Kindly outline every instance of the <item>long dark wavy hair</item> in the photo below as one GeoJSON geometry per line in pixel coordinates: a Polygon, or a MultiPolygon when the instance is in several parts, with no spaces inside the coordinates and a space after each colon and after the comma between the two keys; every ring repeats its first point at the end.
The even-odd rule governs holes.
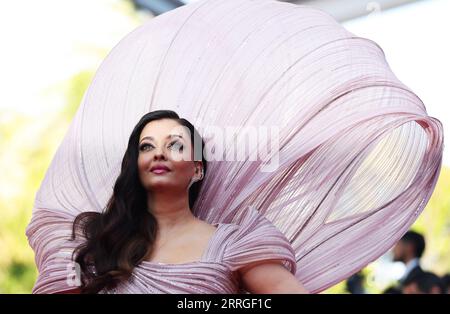
{"type": "MultiPolygon", "coordinates": [[[[111,289],[115,287],[121,282],[127,280],[131,275],[134,267],[144,260],[145,256],[152,250],[157,230],[157,221],[148,208],[147,199],[147,191],[140,181],[137,163],[139,151],[138,149],[139,139],[142,129],[151,121],[167,118],[173,119],[190,130],[192,147],[194,148],[194,143],[201,143],[201,158],[203,165],[204,176],[206,175],[207,165],[203,152],[204,142],[194,126],[187,120],[179,117],[173,110],[156,110],[148,113],[143,116],[134,128],[129,138],[128,145],[121,164],[121,171],[114,185],[113,192],[103,212],[83,212],[76,217],[73,223],[72,240],[76,238],[77,232],[85,236],[86,240],[74,250],[72,258],[76,255],[75,261],[80,266],[81,276],[81,285],[78,290],[82,293],[97,293],[104,289],[111,289]]],[[[189,206],[191,210],[199,194],[203,180],[194,182],[189,189],[189,206]]],[[[201,160],[197,149],[193,149],[194,153],[194,160],[201,160]]]]}

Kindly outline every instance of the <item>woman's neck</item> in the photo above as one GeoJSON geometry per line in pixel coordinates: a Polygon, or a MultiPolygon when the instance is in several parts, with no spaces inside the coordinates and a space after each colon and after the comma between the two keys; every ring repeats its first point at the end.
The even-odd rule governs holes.
{"type": "Polygon", "coordinates": [[[188,194],[183,195],[176,197],[177,194],[173,193],[155,193],[148,199],[148,207],[158,223],[158,228],[161,232],[182,226],[192,222],[196,219],[189,207],[188,194]]]}

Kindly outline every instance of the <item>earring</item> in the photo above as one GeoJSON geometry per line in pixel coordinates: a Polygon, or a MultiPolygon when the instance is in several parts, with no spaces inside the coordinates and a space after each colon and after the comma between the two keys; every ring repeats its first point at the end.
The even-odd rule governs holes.
{"type": "Polygon", "coordinates": [[[188,186],[188,190],[192,185],[192,184],[203,179],[204,177],[204,172],[202,167],[201,172],[200,178],[195,178],[195,176],[191,178],[191,180],[188,186]]]}

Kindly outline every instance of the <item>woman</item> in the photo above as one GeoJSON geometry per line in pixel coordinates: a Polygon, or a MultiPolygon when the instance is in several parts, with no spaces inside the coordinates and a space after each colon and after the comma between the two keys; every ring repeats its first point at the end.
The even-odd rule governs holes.
{"type": "Polygon", "coordinates": [[[233,224],[210,224],[195,217],[192,212],[192,207],[198,196],[207,167],[206,159],[202,156],[204,143],[194,126],[187,119],[182,119],[172,110],[159,110],[145,114],[135,127],[129,139],[128,146],[123,158],[121,172],[114,186],[114,192],[104,213],[88,212],[80,214],[74,222],[74,229],[82,225],[87,241],[81,245],[75,261],[81,266],[83,283],[82,287],[69,291],[86,293],[109,292],[107,287],[118,293],[170,292],[175,293],[234,293],[243,290],[254,293],[307,293],[305,289],[295,277],[296,264],[295,255],[287,239],[266,219],[255,213],[246,220],[247,225],[238,226],[233,224]],[[194,149],[194,136],[202,143],[200,151],[194,149]],[[165,272],[172,272],[172,276],[168,282],[165,272]],[[141,264],[137,274],[133,274],[135,267],[141,264]],[[87,267],[90,262],[93,267],[87,267]]]}
{"type": "MultiPolygon", "coordinates": [[[[316,9],[273,0],[202,0],[191,3],[154,18],[137,28],[117,44],[98,69],[36,195],[31,222],[25,231],[35,255],[39,275],[33,293],[52,293],[82,286],[78,274],[84,273],[84,292],[176,292],[235,292],[239,287],[251,292],[302,292],[301,284],[311,293],[318,293],[349,277],[388,251],[412,225],[431,197],[442,164],[443,128],[439,120],[429,116],[420,98],[400,81],[391,70],[379,45],[346,30],[328,14],[316,9]],[[208,143],[205,128],[259,129],[250,151],[260,157],[211,162],[199,197],[201,169],[206,173],[206,163],[195,158],[182,162],[175,158],[182,153],[167,155],[182,144],[185,151],[192,149],[193,139],[169,146],[172,141],[165,138],[174,124],[189,125],[176,117],[142,122],[129,139],[135,123],[144,114],[161,108],[174,110],[194,123],[208,143]],[[170,168],[166,173],[148,172],[157,162],[170,168]],[[266,137],[269,129],[279,138],[274,148],[266,137]],[[72,254],[76,247],[79,265],[73,263],[72,254]],[[81,215],[73,228],[74,219],[83,212],[90,213],[81,215]]],[[[226,147],[232,147],[242,139],[226,139],[226,147]]],[[[211,139],[212,147],[222,140],[211,139]]]]}

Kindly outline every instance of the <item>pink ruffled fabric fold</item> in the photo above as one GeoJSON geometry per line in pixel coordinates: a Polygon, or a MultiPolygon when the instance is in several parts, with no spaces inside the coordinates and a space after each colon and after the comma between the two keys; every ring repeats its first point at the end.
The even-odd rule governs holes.
{"type": "Polygon", "coordinates": [[[262,215],[255,208],[248,208],[247,210],[243,210],[233,223],[239,226],[232,235],[225,249],[224,254],[223,261],[233,272],[245,266],[250,265],[264,261],[273,260],[281,261],[284,266],[293,274],[296,275],[296,267],[295,252],[286,236],[275,227],[267,218],[262,215]]]}
{"type": "Polygon", "coordinates": [[[72,223],[75,216],[52,210],[40,210],[34,212],[31,220],[26,230],[26,236],[28,237],[30,246],[35,252],[35,260],[38,271],[38,276],[31,293],[43,293],[50,294],[73,289],[79,285],[76,265],[72,259],[72,254],[77,245],[82,243],[84,237],[78,232],[77,237],[73,242],[70,238],[72,234],[72,223]]]}

